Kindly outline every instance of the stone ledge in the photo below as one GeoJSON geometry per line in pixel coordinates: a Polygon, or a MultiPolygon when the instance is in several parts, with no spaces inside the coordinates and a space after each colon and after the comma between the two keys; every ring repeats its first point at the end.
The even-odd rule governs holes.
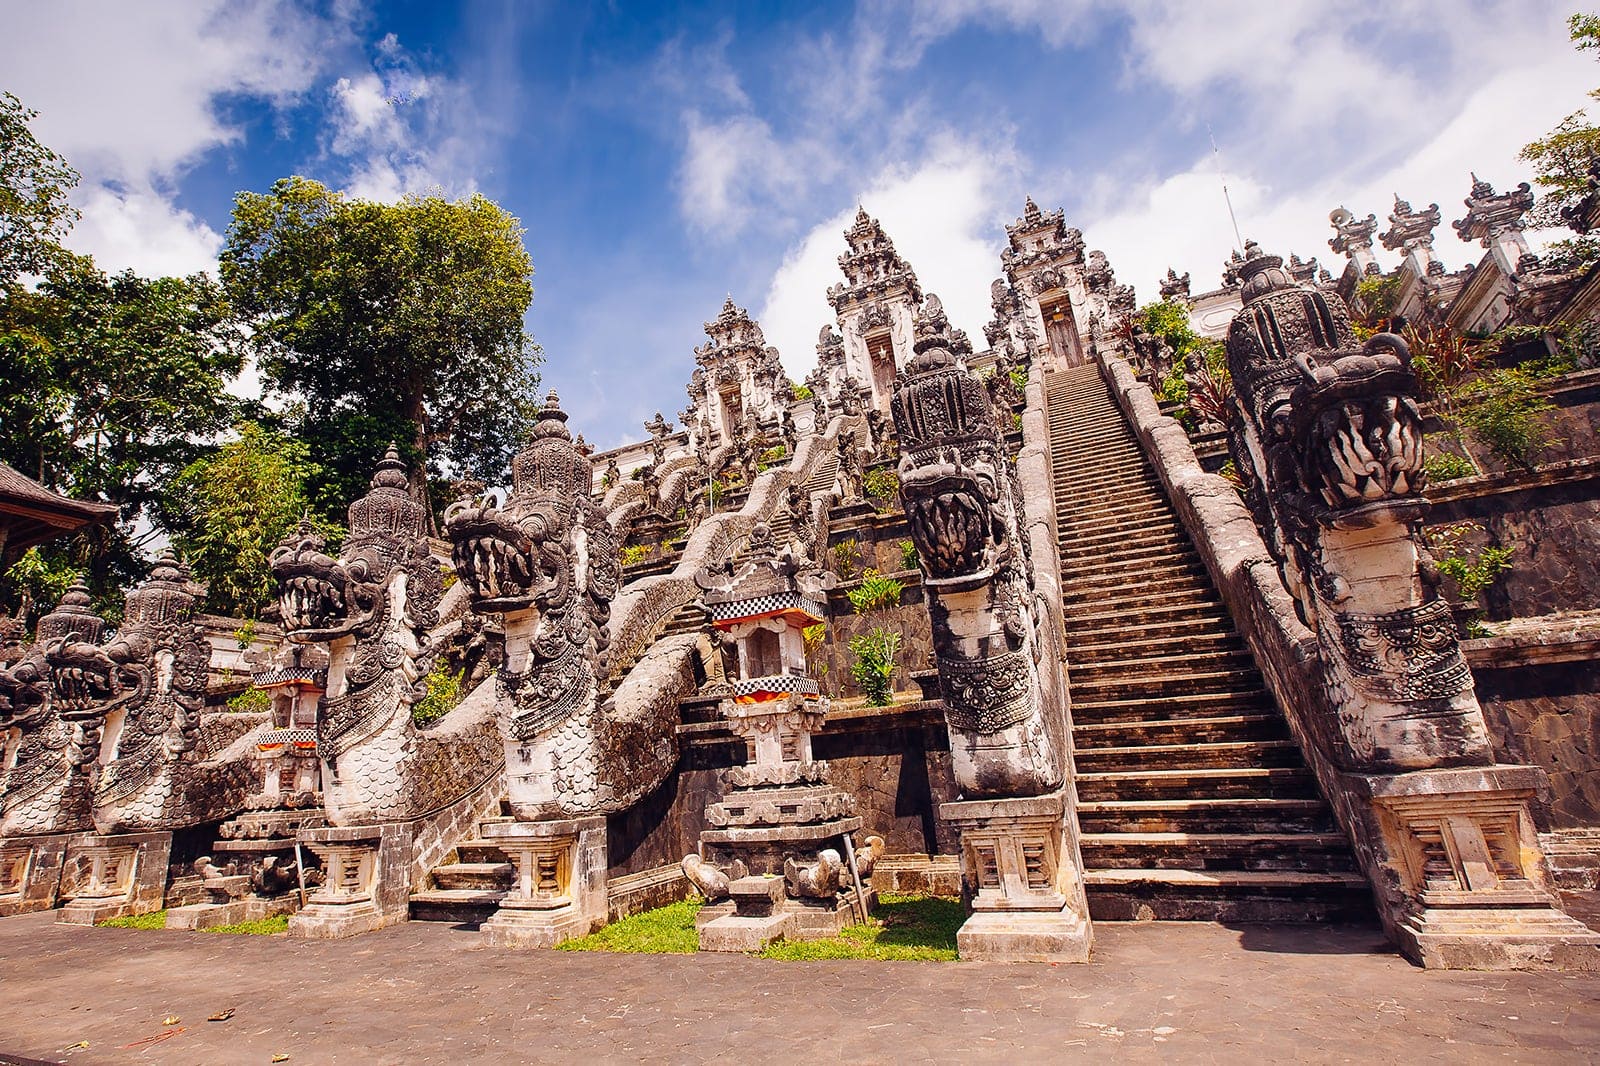
{"type": "Polygon", "coordinates": [[[1549,663],[1582,662],[1600,660],[1600,611],[1584,611],[1517,619],[1496,624],[1499,631],[1491,636],[1462,641],[1463,651],[1472,669],[1506,668],[1549,663]]]}
{"type": "Polygon", "coordinates": [[[1600,457],[1590,456],[1582,458],[1541,465],[1532,471],[1517,470],[1467,477],[1429,485],[1424,494],[1431,503],[1444,504],[1462,500],[1582,482],[1600,478],[1600,457]]]}

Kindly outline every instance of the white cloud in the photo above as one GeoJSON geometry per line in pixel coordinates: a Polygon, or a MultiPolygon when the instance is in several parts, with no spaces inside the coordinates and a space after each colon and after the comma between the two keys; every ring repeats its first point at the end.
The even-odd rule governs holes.
{"type": "Polygon", "coordinates": [[[153,0],[139,4],[64,0],[57,2],[7,5],[0,52],[7,88],[40,114],[32,126],[39,139],[66,157],[83,175],[73,200],[85,214],[68,243],[95,255],[107,269],[132,268],[142,273],[187,272],[213,266],[218,235],[192,214],[175,206],[171,182],[206,153],[241,136],[217,111],[218,98],[237,93],[284,103],[311,87],[328,55],[347,38],[349,18],[342,12],[322,17],[292,0],[202,0],[153,0]]]}
{"type": "MultiPolygon", "coordinates": [[[[1459,241],[1449,223],[1463,214],[1472,170],[1502,190],[1532,177],[1527,165],[1516,158],[1522,144],[1553,125],[1579,102],[1597,77],[1592,63],[1580,56],[1556,56],[1541,64],[1506,70],[1480,87],[1455,113],[1444,116],[1433,136],[1393,163],[1359,175],[1331,174],[1304,183],[1279,184],[1270,159],[1227,175],[1243,236],[1281,254],[1315,255],[1336,275],[1343,267],[1343,258],[1328,249],[1328,212],[1341,204],[1361,216],[1376,213],[1382,230],[1397,194],[1419,209],[1434,201],[1441,205],[1441,222],[1435,233],[1435,254],[1453,270],[1480,259],[1483,249],[1459,241]]],[[[1141,301],[1156,298],[1156,284],[1169,265],[1191,274],[1193,291],[1199,292],[1219,285],[1223,262],[1235,243],[1215,163],[1208,157],[1153,184],[1102,198],[1097,210],[1084,211],[1080,222],[1091,245],[1105,249],[1121,281],[1135,285],[1141,301]]],[[[1381,260],[1393,267],[1400,256],[1376,249],[1381,260]]]]}
{"type": "MultiPolygon", "coordinates": [[[[982,150],[977,146],[943,136],[917,167],[889,166],[861,187],[859,202],[880,222],[900,253],[914,269],[925,293],[938,293],[952,324],[967,331],[978,348],[983,348],[982,327],[989,319],[988,284],[1000,271],[994,239],[995,220],[1005,214],[1000,202],[1010,161],[1004,153],[982,150]]],[[[852,223],[857,205],[853,204],[811,229],[790,251],[773,278],[758,317],[769,342],[778,347],[789,375],[799,381],[815,363],[815,345],[820,327],[835,320],[824,293],[828,286],[843,280],[836,258],[847,249],[842,233],[852,223]]]]}
{"type": "Polygon", "coordinates": [[[684,117],[688,138],[679,178],[680,204],[686,219],[703,231],[722,231],[726,236],[741,230],[752,220],[759,206],[775,203],[798,188],[803,178],[791,159],[792,153],[779,144],[767,123],[747,113],[720,120],[708,119],[698,111],[689,111],[684,117]]]}
{"type": "Polygon", "coordinates": [[[77,198],[83,216],[72,232],[71,243],[76,250],[92,255],[104,270],[132,269],[143,276],[181,276],[214,270],[223,237],[191,213],[176,207],[168,198],[148,188],[136,189],[93,185],[77,198]]]}

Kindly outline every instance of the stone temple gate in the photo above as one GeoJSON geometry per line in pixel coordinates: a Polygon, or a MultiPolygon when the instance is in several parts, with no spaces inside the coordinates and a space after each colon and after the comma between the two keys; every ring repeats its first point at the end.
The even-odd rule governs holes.
{"type": "MultiPolygon", "coordinates": [[[[1008,233],[980,351],[864,209],[848,229],[812,374],[794,383],[750,315],[729,297],[686,362],[688,406],[630,446],[594,454],[551,392],[506,489],[467,486],[434,539],[397,456],[379,462],[336,553],[306,524],[272,553],[278,624],[264,627],[250,668],[271,709],[238,714],[220,706],[244,677],[219,675],[200,587],[176,557],[158,562],[113,630],[75,588],[27,636],[9,625],[0,654],[0,916],[57,906],[63,923],[167,909],[169,923],[193,928],[286,912],[291,936],[342,938],[412,919],[469,922],[495,947],[548,946],[695,893],[702,951],[827,936],[869,915],[879,892],[933,892],[963,899],[959,952],[970,959],[1086,961],[1099,922],[1151,919],[1250,922],[1377,920],[1407,957],[1429,968],[1597,968],[1600,936],[1567,911],[1600,887],[1600,789],[1584,737],[1600,723],[1595,587],[1581,575],[1596,546],[1592,370],[1579,365],[1556,385],[1574,454],[1550,465],[1433,483],[1447,415],[1425,396],[1412,339],[1366,322],[1358,284],[1374,270],[1373,219],[1333,213],[1343,277],[1250,244],[1225,262],[1222,287],[1197,295],[1173,272],[1161,285],[1214,355],[1183,360],[1149,331],[1103,253],[1030,199],[1008,233]],[[1538,535],[1538,564],[1488,608],[1500,632],[1481,636],[1441,554],[1438,526],[1474,518],[1538,535]],[[412,714],[438,661],[461,671],[467,695],[436,722],[412,714]]],[[[1406,253],[1396,281],[1408,319],[1475,329],[1585,315],[1591,283],[1544,270],[1519,243],[1523,198],[1475,182],[1458,230],[1485,243],[1485,262],[1453,276],[1430,254],[1437,214],[1397,201],[1384,247],[1406,253]]]]}

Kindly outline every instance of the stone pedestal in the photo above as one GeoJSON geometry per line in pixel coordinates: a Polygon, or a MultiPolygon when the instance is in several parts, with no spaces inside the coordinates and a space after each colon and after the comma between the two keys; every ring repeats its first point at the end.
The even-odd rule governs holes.
{"type": "Polygon", "coordinates": [[[306,906],[291,918],[288,932],[294,937],[339,939],[371,931],[408,919],[409,903],[410,828],[402,822],[371,826],[335,827],[302,830],[298,839],[321,859],[325,881],[310,897],[306,906]]]}
{"type": "Polygon", "coordinates": [[[959,831],[961,837],[963,894],[972,912],[957,934],[958,954],[965,960],[1088,962],[1092,941],[1089,925],[1081,907],[1081,886],[1073,883],[1075,865],[1069,853],[1068,812],[1063,791],[1036,797],[962,801],[940,804],[940,817],[959,831]]]}
{"type": "Polygon", "coordinates": [[[62,894],[70,899],[57,916],[58,923],[92,925],[103,920],[152,912],[163,908],[171,846],[170,831],[113,835],[84,834],[70,841],[62,894]]]}
{"type": "Polygon", "coordinates": [[[71,834],[51,834],[31,837],[16,837],[0,840],[0,917],[53,908],[57,900],[71,834]]]}
{"type": "Polygon", "coordinates": [[[722,952],[743,952],[759,950],[790,935],[792,919],[785,909],[785,892],[783,878],[757,875],[737,879],[728,884],[732,911],[698,926],[699,950],[722,952]]]}
{"type": "Polygon", "coordinates": [[[1371,798],[1391,869],[1405,897],[1398,914],[1385,914],[1385,921],[1403,952],[1424,967],[1454,969],[1546,969],[1600,970],[1600,934],[1561,912],[1543,860],[1528,804],[1542,784],[1542,771],[1525,765],[1433,770],[1353,779],[1357,792],[1371,798]]]}
{"type": "Polygon", "coordinates": [[[490,946],[517,948],[552,947],[567,940],[587,935],[607,920],[607,865],[606,818],[592,815],[582,818],[535,822],[514,821],[485,824],[481,831],[483,839],[495,842],[517,868],[514,888],[501,902],[498,909],[480,928],[490,946]]]}

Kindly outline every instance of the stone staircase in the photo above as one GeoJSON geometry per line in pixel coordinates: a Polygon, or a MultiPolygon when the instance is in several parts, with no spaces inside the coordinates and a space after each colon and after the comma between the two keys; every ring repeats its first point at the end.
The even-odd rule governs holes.
{"type": "Polygon", "coordinates": [[[502,816],[479,822],[479,829],[471,838],[461,841],[442,863],[431,870],[425,887],[412,893],[410,899],[410,919],[418,921],[433,921],[477,925],[495,912],[500,902],[514,885],[515,867],[497,845],[482,838],[482,825],[511,821],[508,805],[502,800],[502,816]]]}
{"type": "Polygon", "coordinates": [[[1082,850],[1092,917],[1107,920],[1316,921],[1371,918],[1370,890],[1211,581],[1095,365],[1049,375],[1046,379],[1058,520],[1082,850]]]}

